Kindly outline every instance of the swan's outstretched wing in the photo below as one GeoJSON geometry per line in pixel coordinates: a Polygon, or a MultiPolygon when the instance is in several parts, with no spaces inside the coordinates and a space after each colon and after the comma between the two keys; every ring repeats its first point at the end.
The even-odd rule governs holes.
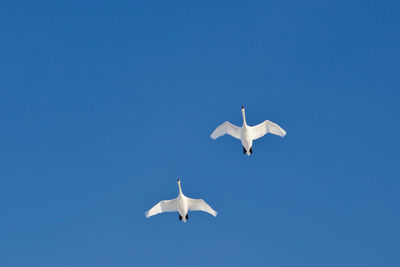
{"type": "Polygon", "coordinates": [[[165,200],[161,201],[148,211],[145,214],[147,218],[156,215],[160,213],[166,212],[170,212],[177,211],[178,205],[177,198],[170,200],[165,200]]]}
{"type": "Polygon", "coordinates": [[[194,199],[188,198],[188,206],[189,210],[194,211],[198,210],[199,211],[203,211],[208,213],[214,216],[215,217],[217,216],[217,212],[210,207],[204,200],[200,199],[194,199]]]}
{"type": "Polygon", "coordinates": [[[217,127],[211,135],[211,139],[215,139],[223,135],[228,134],[235,138],[240,139],[240,127],[236,126],[232,124],[227,121],[224,122],[224,123],[217,127]]]}
{"type": "Polygon", "coordinates": [[[268,120],[267,120],[258,125],[251,127],[251,132],[253,139],[254,140],[259,138],[263,136],[268,133],[269,133],[283,137],[286,135],[286,132],[278,125],[268,120]]]}

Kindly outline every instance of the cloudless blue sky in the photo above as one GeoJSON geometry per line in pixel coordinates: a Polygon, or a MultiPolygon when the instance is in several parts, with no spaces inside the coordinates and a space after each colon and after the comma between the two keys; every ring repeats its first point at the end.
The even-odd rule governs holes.
{"type": "Polygon", "coordinates": [[[316,266],[400,266],[400,186],[399,177],[400,22],[398,1],[63,1],[8,1],[2,4],[0,13],[0,267],[200,266],[316,266]],[[281,125],[288,133],[285,138],[269,135],[254,142],[253,156],[243,156],[240,142],[228,136],[213,141],[208,136],[224,120],[241,125],[240,106],[245,104],[248,124],[253,125],[268,119],[281,125]],[[194,198],[204,198],[219,214],[216,218],[202,212],[192,212],[187,224],[179,222],[177,213],[167,213],[146,219],[144,213],[160,200],[174,198],[178,195],[177,178],[181,178],[184,194],[194,198]]]}

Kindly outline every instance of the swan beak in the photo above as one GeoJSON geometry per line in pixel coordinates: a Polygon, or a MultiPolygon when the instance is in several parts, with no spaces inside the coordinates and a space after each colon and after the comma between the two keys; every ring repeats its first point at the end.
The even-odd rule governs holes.
{"type": "Polygon", "coordinates": [[[244,106],[242,106],[241,108],[243,111],[244,107],[244,106]]]}
{"type": "Polygon", "coordinates": [[[180,183],[180,179],[177,179],[177,182],[180,183]]]}

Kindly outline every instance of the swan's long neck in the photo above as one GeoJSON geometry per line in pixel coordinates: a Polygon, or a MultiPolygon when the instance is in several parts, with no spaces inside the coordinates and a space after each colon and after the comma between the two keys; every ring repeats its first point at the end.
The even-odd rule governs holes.
{"type": "Polygon", "coordinates": [[[243,123],[243,125],[247,126],[245,125],[247,125],[245,115],[245,110],[246,109],[242,108],[243,123]]]}
{"type": "Polygon", "coordinates": [[[183,195],[180,182],[178,182],[179,192],[180,197],[182,195],[183,195]]]}

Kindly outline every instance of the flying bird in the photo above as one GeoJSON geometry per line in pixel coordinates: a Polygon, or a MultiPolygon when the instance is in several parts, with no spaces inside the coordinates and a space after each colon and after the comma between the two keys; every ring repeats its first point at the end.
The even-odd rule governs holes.
{"type": "Polygon", "coordinates": [[[253,141],[269,133],[283,137],[286,135],[286,132],[278,125],[268,120],[265,121],[255,126],[248,126],[246,122],[244,105],[242,107],[243,125],[240,127],[234,125],[227,121],[218,126],[211,135],[211,138],[215,140],[216,139],[221,136],[228,134],[237,139],[241,140],[243,147],[243,153],[249,156],[253,153],[252,150],[252,145],[253,141]]]}
{"type": "Polygon", "coordinates": [[[177,181],[179,189],[179,194],[177,198],[169,200],[165,200],[161,201],[149,210],[145,214],[147,218],[165,212],[179,212],[179,219],[185,223],[188,219],[188,211],[203,211],[208,213],[216,217],[218,213],[210,207],[204,200],[200,199],[194,199],[186,197],[182,192],[180,181],[179,178],[177,181]]]}

